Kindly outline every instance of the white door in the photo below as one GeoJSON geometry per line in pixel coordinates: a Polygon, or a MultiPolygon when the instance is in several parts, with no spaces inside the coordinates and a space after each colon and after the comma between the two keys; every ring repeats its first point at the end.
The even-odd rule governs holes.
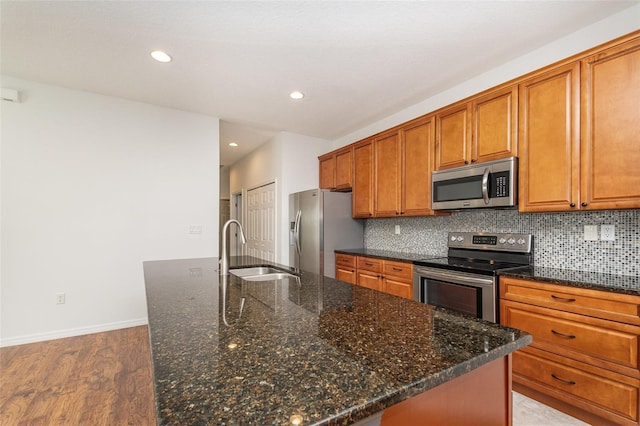
{"type": "Polygon", "coordinates": [[[275,183],[271,183],[247,191],[247,217],[245,229],[245,235],[247,239],[246,252],[248,255],[271,261],[275,261],[276,247],[275,234],[276,236],[276,223],[275,208],[276,202],[275,183]]]}

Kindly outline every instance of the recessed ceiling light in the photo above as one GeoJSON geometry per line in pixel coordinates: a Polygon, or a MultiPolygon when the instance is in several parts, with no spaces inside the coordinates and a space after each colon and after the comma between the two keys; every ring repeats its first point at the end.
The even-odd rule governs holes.
{"type": "Polygon", "coordinates": [[[237,147],[238,145],[238,144],[234,142],[230,142],[232,143],[229,143],[229,146],[233,147],[237,147]]]}
{"type": "Polygon", "coordinates": [[[172,59],[173,58],[166,53],[162,51],[158,50],[154,51],[152,51],[151,54],[152,58],[160,62],[167,63],[171,61],[172,59]]]}
{"type": "Polygon", "coordinates": [[[298,91],[294,91],[289,94],[290,98],[294,99],[295,100],[299,100],[303,98],[304,98],[304,94],[302,92],[298,91]]]}

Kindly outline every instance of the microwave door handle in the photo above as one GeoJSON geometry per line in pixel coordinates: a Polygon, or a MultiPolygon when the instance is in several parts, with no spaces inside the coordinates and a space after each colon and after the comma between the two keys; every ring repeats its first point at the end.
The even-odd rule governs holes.
{"type": "Polygon", "coordinates": [[[490,171],[489,173],[489,168],[485,168],[482,179],[482,193],[483,199],[485,204],[489,205],[489,196],[488,185],[489,177],[490,171]]]}

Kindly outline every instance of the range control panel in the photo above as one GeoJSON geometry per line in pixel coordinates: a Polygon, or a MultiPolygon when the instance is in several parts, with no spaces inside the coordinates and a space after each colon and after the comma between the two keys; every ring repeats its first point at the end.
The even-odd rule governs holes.
{"type": "Polygon", "coordinates": [[[526,253],[531,253],[533,237],[531,234],[507,233],[483,233],[461,232],[448,232],[448,248],[458,248],[484,250],[503,251],[526,253]]]}

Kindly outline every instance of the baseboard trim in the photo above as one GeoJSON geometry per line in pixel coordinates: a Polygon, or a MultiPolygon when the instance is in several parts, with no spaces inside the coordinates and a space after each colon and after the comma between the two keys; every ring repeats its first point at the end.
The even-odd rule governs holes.
{"type": "Polygon", "coordinates": [[[5,347],[57,339],[102,332],[144,325],[148,324],[147,318],[140,318],[138,319],[108,323],[91,326],[60,330],[50,332],[33,334],[8,338],[0,338],[0,347],[5,347]]]}

